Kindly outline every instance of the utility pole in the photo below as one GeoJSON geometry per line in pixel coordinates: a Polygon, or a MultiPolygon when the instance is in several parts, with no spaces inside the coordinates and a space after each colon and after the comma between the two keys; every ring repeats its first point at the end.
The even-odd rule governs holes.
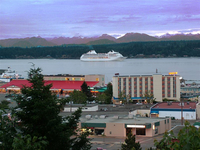
{"type": "Polygon", "coordinates": [[[180,98],[181,100],[181,125],[183,125],[183,102],[182,98],[180,98]]]}

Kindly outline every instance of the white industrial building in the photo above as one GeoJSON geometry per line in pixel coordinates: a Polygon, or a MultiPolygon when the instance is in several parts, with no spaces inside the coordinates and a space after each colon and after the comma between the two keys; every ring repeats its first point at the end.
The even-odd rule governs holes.
{"type": "Polygon", "coordinates": [[[196,120],[197,113],[196,109],[197,103],[195,102],[163,102],[162,103],[158,103],[151,107],[150,111],[151,117],[174,117],[174,119],[181,119],[183,117],[184,120],[196,120]]]}

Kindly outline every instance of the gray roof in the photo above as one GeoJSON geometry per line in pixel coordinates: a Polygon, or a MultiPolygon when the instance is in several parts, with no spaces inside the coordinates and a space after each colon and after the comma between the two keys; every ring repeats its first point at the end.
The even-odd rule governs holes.
{"type": "Polygon", "coordinates": [[[81,118],[80,119],[82,123],[117,123],[132,124],[142,124],[153,123],[158,122],[164,120],[166,120],[166,118],[154,118],[142,117],[136,118],[138,117],[130,118],[127,117],[121,118],[107,117],[103,119],[98,118],[97,120],[94,116],[91,119],[81,118]]]}

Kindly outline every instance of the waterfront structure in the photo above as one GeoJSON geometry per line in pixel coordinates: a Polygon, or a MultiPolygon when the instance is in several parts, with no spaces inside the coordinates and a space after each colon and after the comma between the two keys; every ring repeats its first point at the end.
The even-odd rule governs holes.
{"type": "Polygon", "coordinates": [[[200,80],[183,80],[185,81],[181,83],[181,98],[188,100],[196,101],[200,101],[200,80]]]}
{"type": "Polygon", "coordinates": [[[59,74],[55,75],[44,75],[44,80],[48,80],[63,81],[87,81],[85,82],[89,81],[96,82],[96,81],[99,82],[95,85],[96,87],[101,86],[105,86],[105,75],[99,74],[82,75],[77,75],[65,74],[59,74]]]}
{"type": "Polygon", "coordinates": [[[197,103],[195,102],[172,102],[168,101],[170,102],[164,102],[155,104],[154,106],[150,108],[150,111],[151,117],[173,117],[175,119],[179,119],[183,118],[185,120],[196,120],[197,112],[197,103]]]}
{"type": "Polygon", "coordinates": [[[2,85],[8,82],[9,82],[14,79],[23,79],[25,78],[21,76],[23,75],[18,74],[15,70],[11,70],[11,69],[9,66],[7,70],[3,69],[0,69],[0,82],[1,84],[0,85],[2,85]]]}
{"type": "MultiPolygon", "coordinates": [[[[61,81],[49,80],[45,80],[45,85],[52,84],[52,86],[50,90],[54,92],[59,92],[59,94],[62,89],[63,93],[66,93],[71,92],[75,90],[79,90],[80,92],[81,88],[81,84],[82,85],[84,81],[61,81]]],[[[0,87],[0,91],[3,92],[9,91],[9,90],[13,91],[20,92],[21,88],[23,88],[23,86],[27,86],[30,87],[31,85],[31,83],[27,80],[13,80],[9,82],[10,83],[4,84],[4,85],[0,87]]],[[[97,81],[86,81],[86,82],[89,87],[93,87],[99,82],[97,81]]]]}
{"type": "Polygon", "coordinates": [[[151,75],[131,75],[125,76],[115,75],[113,78],[113,100],[118,101],[121,93],[125,94],[128,99],[127,100],[134,100],[141,101],[146,99],[142,97],[144,96],[143,95],[148,92],[150,92],[158,102],[163,102],[161,101],[165,98],[173,100],[180,100],[180,76],[178,75],[167,75],[157,74],[158,73],[151,75]]]}
{"type": "Polygon", "coordinates": [[[152,137],[157,135],[162,134],[170,129],[171,129],[171,118],[158,118],[138,117],[140,118],[128,115],[130,116],[120,118],[119,116],[109,117],[105,115],[95,116],[88,115],[84,117],[86,118],[81,117],[80,120],[79,127],[83,129],[84,128],[88,128],[91,132],[92,133],[98,135],[104,135],[108,137],[126,137],[129,132],[132,132],[133,135],[140,135],[148,137],[152,137]]]}

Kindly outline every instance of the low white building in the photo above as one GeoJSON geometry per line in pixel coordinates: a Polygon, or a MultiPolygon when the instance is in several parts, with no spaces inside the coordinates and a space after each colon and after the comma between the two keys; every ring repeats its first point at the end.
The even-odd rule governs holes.
{"type": "Polygon", "coordinates": [[[197,113],[196,111],[196,107],[197,103],[195,102],[163,102],[162,103],[158,103],[152,107],[151,107],[150,111],[151,117],[174,117],[176,119],[181,119],[183,117],[184,120],[196,120],[197,113]]]}

